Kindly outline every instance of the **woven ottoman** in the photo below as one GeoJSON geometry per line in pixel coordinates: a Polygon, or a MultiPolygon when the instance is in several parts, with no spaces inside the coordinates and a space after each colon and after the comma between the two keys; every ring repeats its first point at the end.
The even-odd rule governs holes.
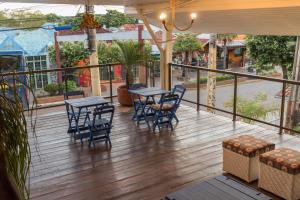
{"type": "Polygon", "coordinates": [[[249,135],[243,135],[238,137],[223,141],[223,170],[246,181],[247,182],[251,182],[258,179],[259,167],[259,155],[272,150],[275,149],[275,144],[267,142],[267,141],[260,139],[254,137],[249,135]]]}
{"type": "Polygon", "coordinates": [[[285,148],[281,148],[276,150],[265,153],[260,156],[260,165],[259,163],[260,170],[259,183],[259,187],[279,196],[288,200],[293,200],[300,199],[300,152],[291,149],[285,148]]]}

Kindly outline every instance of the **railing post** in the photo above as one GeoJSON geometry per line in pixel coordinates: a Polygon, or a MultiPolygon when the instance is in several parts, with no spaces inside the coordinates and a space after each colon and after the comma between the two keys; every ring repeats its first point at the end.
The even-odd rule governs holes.
{"type": "Polygon", "coordinates": [[[65,95],[63,95],[67,98],[65,99],[68,99],[68,94],[67,96],[68,90],[67,84],[68,78],[68,73],[66,69],[65,72],[65,95]]]}
{"type": "Polygon", "coordinates": [[[112,67],[114,66],[110,65],[108,66],[109,68],[109,77],[110,91],[110,100],[112,104],[113,102],[113,95],[112,86],[113,88],[112,83],[112,67]]]}
{"type": "Polygon", "coordinates": [[[233,107],[233,121],[236,121],[237,107],[237,75],[234,75],[234,92],[233,107]]]}
{"type": "Polygon", "coordinates": [[[201,70],[197,69],[197,111],[201,110],[200,109],[200,71],[201,70]]]}
{"type": "Polygon", "coordinates": [[[146,75],[145,73],[146,77],[145,75],[146,80],[145,81],[147,88],[148,86],[148,72],[149,70],[147,66],[149,66],[149,63],[147,63],[145,67],[145,71],[146,75]]]}
{"type": "Polygon", "coordinates": [[[168,90],[171,90],[172,84],[172,83],[171,80],[172,82],[171,77],[172,77],[171,73],[172,69],[171,71],[172,64],[170,62],[168,65],[168,90]]]}
{"type": "Polygon", "coordinates": [[[152,71],[152,80],[153,82],[152,83],[154,88],[155,86],[155,67],[156,63],[155,62],[151,63],[153,64],[151,71],[152,71]]]}
{"type": "Polygon", "coordinates": [[[286,87],[286,82],[283,82],[281,96],[282,94],[281,104],[280,119],[280,127],[279,134],[282,134],[283,130],[284,114],[285,107],[285,103],[286,87]]]}

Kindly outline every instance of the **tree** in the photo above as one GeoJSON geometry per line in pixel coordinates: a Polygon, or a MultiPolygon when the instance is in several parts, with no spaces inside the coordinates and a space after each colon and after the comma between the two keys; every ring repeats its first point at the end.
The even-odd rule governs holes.
{"type": "MultiPolygon", "coordinates": [[[[127,16],[127,15],[116,10],[108,10],[106,14],[104,15],[95,15],[95,18],[98,23],[103,26],[104,25],[107,27],[115,27],[117,28],[125,24],[135,24],[137,20],[135,18],[127,16]]],[[[80,29],[80,24],[82,20],[82,17],[84,13],[79,13],[74,17],[65,18],[60,24],[62,25],[65,24],[71,24],[74,31],[80,29]]]]}
{"type": "Polygon", "coordinates": [[[126,73],[126,86],[127,90],[129,87],[133,82],[133,73],[134,67],[140,64],[145,64],[145,62],[151,57],[148,55],[151,51],[147,50],[147,45],[145,45],[144,50],[141,51],[140,48],[139,43],[131,40],[127,41],[117,41],[113,44],[112,49],[112,51],[116,52],[113,56],[116,61],[120,63],[125,67],[126,73]]]}
{"type": "MultiPolygon", "coordinates": [[[[278,111],[278,110],[275,106],[271,106],[267,107],[264,103],[267,99],[267,95],[263,93],[259,93],[253,98],[255,99],[246,99],[239,97],[237,97],[237,113],[244,116],[255,119],[265,120],[268,114],[271,113],[278,111]]],[[[224,104],[226,108],[233,108],[233,101],[234,103],[233,97],[228,101],[224,103],[224,104]]],[[[253,123],[253,120],[242,118],[242,120],[248,123],[253,123]]]]}
{"type": "Polygon", "coordinates": [[[176,53],[184,53],[185,58],[184,59],[184,64],[190,65],[192,62],[192,60],[193,52],[196,51],[202,50],[203,48],[202,44],[197,40],[197,35],[189,33],[185,33],[187,34],[182,34],[178,35],[174,43],[173,47],[173,51],[176,53]]]}
{"type": "Polygon", "coordinates": [[[49,14],[45,15],[38,11],[22,10],[10,11],[6,10],[8,11],[3,12],[5,11],[0,12],[0,26],[16,28],[21,28],[40,27],[46,23],[55,23],[61,20],[62,19],[58,16],[54,14],[49,14]]]}
{"type": "MultiPolygon", "coordinates": [[[[189,65],[191,65],[192,64],[193,52],[198,51],[203,49],[203,47],[201,43],[197,40],[197,35],[189,33],[184,33],[186,34],[182,34],[178,35],[173,46],[173,51],[176,53],[182,53],[183,55],[184,60],[184,64],[189,65]]],[[[184,77],[186,76],[185,71],[185,67],[182,72],[182,77],[184,77]]]]}
{"type": "Polygon", "coordinates": [[[96,18],[96,19],[100,24],[105,25],[108,27],[115,27],[117,28],[121,26],[121,25],[128,24],[135,24],[137,20],[138,19],[136,19],[132,17],[127,16],[127,15],[116,10],[108,10],[106,14],[102,17],[96,18]]]}
{"type": "Polygon", "coordinates": [[[246,43],[249,57],[254,60],[256,64],[255,67],[258,69],[262,69],[266,66],[279,66],[282,68],[282,72],[283,78],[288,79],[288,72],[292,70],[293,61],[294,57],[295,45],[296,37],[288,36],[247,36],[246,43]]]}
{"type": "MultiPolygon", "coordinates": [[[[71,67],[75,65],[77,61],[83,60],[87,58],[89,56],[89,52],[88,50],[84,48],[84,46],[82,42],[64,42],[64,43],[60,45],[60,54],[62,67],[71,67]]],[[[50,46],[48,50],[49,52],[50,60],[54,62],[56,62],[56,55],[54,46],[50,46]]]]}
{"type": "Polygon", "coordinates": [[[231,41],[238,36],[236,35],[238,34],[217,34],[217,40],[223,42],[223,60],[224,58],[223,65],[224,69],[228,69],[228,52],[227,43],[231,41]]]}

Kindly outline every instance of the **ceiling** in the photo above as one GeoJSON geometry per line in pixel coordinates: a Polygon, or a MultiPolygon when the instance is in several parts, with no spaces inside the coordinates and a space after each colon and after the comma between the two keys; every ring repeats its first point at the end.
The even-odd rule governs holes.
{"type": "MultiPolygon", "coordinates": [[[[177,6],[176,25],[183,27],[189,23],[189,16],[190,12],[197,12],[198,17],[190,31],[197,33],[231,33],[254,34],[279,35],[300,35],[300,0],[177,0],[177,6]]],[[[142,11],[152,24],[160,25],[159,18],[160,12],[169,12],[169,0],[95,0],[92,2],[96,5],[122,5],[126,7],[126,11],[130,14],[136,14],[136,9],[142,10],[142,11]]],[[[34,3],[69,4],[84,4],[85,0],[8,0],[5,2],[34,3]]]]}

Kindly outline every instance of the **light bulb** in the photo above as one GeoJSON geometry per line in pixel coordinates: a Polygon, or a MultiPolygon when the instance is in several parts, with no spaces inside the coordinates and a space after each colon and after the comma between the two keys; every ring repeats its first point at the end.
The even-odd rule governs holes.
{"type": "Polygon", "coordinates": [[[195,20],[197,18],[197,14],[195,13],[191,13],[190,17],[191,17],[192,20],[195,20]]]}
{"type": "Polygon", "coordinates": [[[164,21],[167,17],[166,13],[161,13],[159,18],[160,18],[161,21],[164,21]]]}

